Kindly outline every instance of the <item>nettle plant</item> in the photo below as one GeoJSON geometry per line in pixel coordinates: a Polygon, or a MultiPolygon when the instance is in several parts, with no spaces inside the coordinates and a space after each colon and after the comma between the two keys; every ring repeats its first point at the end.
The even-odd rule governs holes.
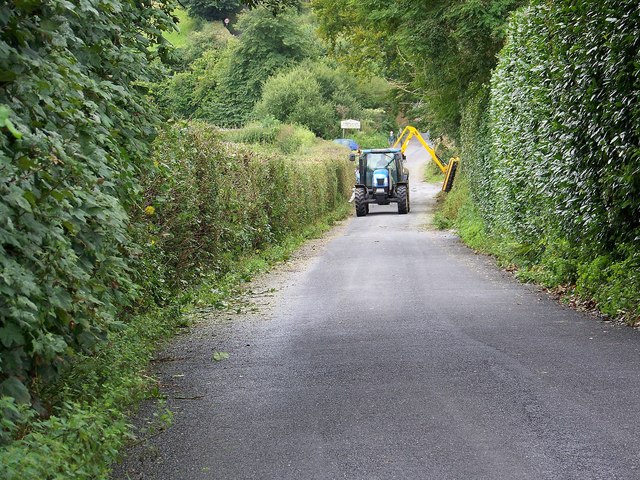
{"type": "Polygon", "coordinates": [[[54,0],[43,2],[3,2],[0,9],[0,235],[0,393],[28,403],[37,379],[51,380],[67,357],[78,351],[89,351],[116,325],[115,313],[134,296],[136,289],[128,264],[132,251],[127,210],[138,207],[136,173],[145,168],[149,142],[160,119],[146,100],[143,84],[161,72],[159,58],[168,51],[161,32],[173,28],[172,0],[143,0],[136,2],[109,0],[66,1],[54,0]]]}

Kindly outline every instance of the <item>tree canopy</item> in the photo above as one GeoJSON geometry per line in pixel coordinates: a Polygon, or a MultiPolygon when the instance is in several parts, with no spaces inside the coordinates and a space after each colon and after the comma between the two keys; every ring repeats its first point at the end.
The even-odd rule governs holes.
{"type": "Polygon", "coordinates": [[[382,3],[378,0],[313,0],[312,4],[319,17],[321,34],[329,42],[331,53],[356,72],[379,71],[396,86],[398,99],[408,113],[432,130],[457,136],[461,117],[461,109],[473,87],[487,82],[496,63],[496,55],[504,43],[504,30],[509,13],[522,4],[525,0],[489,0],[485,1],[467,0],[416,2],[409,0],[382,3]]]}
{"type": "Polygon", "coordinates": [[[256,102],[260,99],[264,82],[271,76],[282,69],[290,67],[308,58],[316,58],[322,54],[322,47],[317,43],[312,25],[302,21],[298,12],[293,9],[282,11],[276,17],[263,6],[242,14],[238,18],[237,28],[243,32],[239,38],[234,38],[216,48],[206,50],[185,71],[177,73],[173,78],[157,85],[158,99],[167,109],[170,114],[206,120],[220,126],[241,126],[248,118],[256,102]]]}
{"type": "Polygon", "coordinates": [[[346,118],[362,118],[363,110],[355,80],[344,70],[322,61],[316,62],[309,61],[270,77],[265,84],[261,100],[256,105],[253,116],[260,118],[271,116],[283,122],[304,125],[320,137],[329,138],[338,135],[340,120],[346,118]]]}
{"type": "Polygon", "coordinates": [[[183,0],[188,9],[191,14],[210,20],[221,19],[234,15],[241,11],[244,7],[251,8],[264,7],[274,14],[279,13],[289,7],[295,7],[300,4],[300,0],[183,0]]]}

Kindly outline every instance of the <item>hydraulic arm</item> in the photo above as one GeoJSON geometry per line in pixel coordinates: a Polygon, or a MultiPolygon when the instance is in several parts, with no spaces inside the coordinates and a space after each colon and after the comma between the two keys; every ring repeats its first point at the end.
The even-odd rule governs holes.
{"type": "Polygon", "coordinates": [[[445,165],[442,162],[434,150],[424,139],[418,130],[411,126],[406,126],[394,144],[394,148],[400,146],[403,155],[411,139],[411,138],[415,136],[429,154],[434,162],[445,176],[442,188],[442,191],[449,192],[452,188],[455,175],[460,159],[457,157],[451,158],[449,162],[445,165]]]}

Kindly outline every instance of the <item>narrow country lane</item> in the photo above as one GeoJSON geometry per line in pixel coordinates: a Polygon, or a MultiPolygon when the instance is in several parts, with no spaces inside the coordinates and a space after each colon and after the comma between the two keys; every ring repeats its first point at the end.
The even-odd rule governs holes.
{"type": "Polygon", "coordinates": [[[132,450],[114,478],[173,480],[221,479],[640,479],[640,335],[633,329],[610,325],[562,306],[534,287],[520,284],[491,261],[463,247],[454,235],[428,227],[437,187],[420,182],[427,154],[414,143],[407,152],[412,173],[412,213],[398,216],[396,206],[373,206],[368,217],[350,219],[299,268],[284,269],[282,284],[263,312],[199,327],[177,341],[163,354],[169,361],[157,362],[168,404],[175,413],[172,427],[132,450]],[[210,360],[213,351],[229,352],[229,358],[218,363],[210,360]]]}

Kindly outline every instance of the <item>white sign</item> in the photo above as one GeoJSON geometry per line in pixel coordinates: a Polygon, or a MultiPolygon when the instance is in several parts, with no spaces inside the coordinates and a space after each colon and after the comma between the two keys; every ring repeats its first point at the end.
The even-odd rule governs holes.
{"type": "Polygon", "coordinates": [[[360,130],[361,126],[361,122],[357,120],[349,119],[347,120],[342,120],[341,123],[341,128],[344,129],[355,129],[360,130]]]}

